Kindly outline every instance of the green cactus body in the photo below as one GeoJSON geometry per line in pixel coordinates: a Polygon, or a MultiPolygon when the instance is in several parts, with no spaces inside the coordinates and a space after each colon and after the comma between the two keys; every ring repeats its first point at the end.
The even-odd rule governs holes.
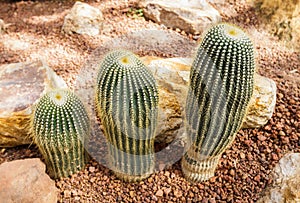
{"type": "Polygon", "coordinates": [[[75,94],[67,90],[59,89],[57,90],[52,90],[41,97],[36,106],[32,121],[32,126],[33,140],[38,147],[45,160],[49,174],[54,179],[62,177],[66,177],[81,170],[85,165],[88,156],[83,145],[88,141],[90,130],[89,118],[83,104],[75,94]]]}
{"type": "Polygon", "coordinates": [[[189,148],[182,159],[182,169],[185,176],[190,182],[198,182],[206,180],[213,176],[221,155],[228,146],[233,142],[234,138],[242,123],[250,99],[253,91],[253,75],[255,71],[254,54],[253,44],[247,35],[239,28],[229,24],[221,23],[208,30],[203,39],[199,47],[191,69],[190,82],[190,86],[187,99],[186,110],[186,132],[188,136],[188,144],[189,148]]]}
{"type": "Polygon", "coordinates": [[[117,177],[129,182],[138,181],[149,176],[154,170],[154,138],[157,121],[158,92],[156,82],[152,74],[137,56],[130,52],[125,50],[117,50],[108,53],[103,60],[97,77],[96,100],[96,107],[98,115],[104,128],[104,133],[107,139],[109,153],[108,157],[109,165],[117,177]]]}

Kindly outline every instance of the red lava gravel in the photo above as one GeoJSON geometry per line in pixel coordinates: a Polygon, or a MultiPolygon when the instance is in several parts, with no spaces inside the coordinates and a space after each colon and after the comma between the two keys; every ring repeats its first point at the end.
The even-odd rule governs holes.
{"type": "MultiPolygon", "coordinates": [[[[155,173],[143,181],[136,183],[126,183],[117,179],[110,170],[93,160],[89,162],[85,169],[69,178],[65,178],[56,181],[56,186],[60,189],[59,202],[201,202],[205,203],[224,202],[256,202],[263,194],[266,187],[272,183],[271,172],[275,165],[286,152],[300,152],[300,53],[288,48],[276,38],[271,36],[261,23],[260,15],[252,5],[248,5],[245,1],[231,1],[214,6],[220,11],[224,21],[235,23],[245,29],[253,39],[255,46],[258,73],[272,79],[277,83],[277,101],[274,114],[270,121],[263,127],[256,129],[250,129],[240,130],[233,144],[222,156],[214,177],[208,181],[197,184],[191,184],[184,179],[179,161],[166,169],[155,173]]],[[[31,60],[40,56],[44,57],[49,66],[66,80],[68,85],[72,85],[75,77],[89,55],[103,43],[113,37],[120,36],[130,31],[147,28],[178,33],[192,43],[196,42],[199,36],[194,36],[177,29],[172,30],[140,17],[133,17],[130,8],[138,8],[135,0],[124,1],[110,0],[84,1],[89,4],[101,8],[104,16],[104,29],[101,35],[92,37],[84,35],[69,35],[61,32],[64,17],[73,5],[74,1],[68,0],[64,1],[52,0],[48,1],[0,1],[0,17],[8,26],[6,32],[0,35],[1,42],[5,41],[18,40],[27,43],[27,49],[12,50],[6,43],[0,43],[0,65],[31,60]]],[[[0,148],[0,163],[7,161],[41,156],[34,145],[11,148],[0,148]]]]}

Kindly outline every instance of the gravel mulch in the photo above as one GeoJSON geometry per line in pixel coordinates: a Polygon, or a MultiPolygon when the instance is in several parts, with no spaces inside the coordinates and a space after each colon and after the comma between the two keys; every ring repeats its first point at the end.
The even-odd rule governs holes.
{"type": "MultiPolygon", "coordinates": [[[[286,47],[283,42],[279,42],[277,38],[270,36],[264,27],[255,8],[243,1],[235,1],[230,0],[216,6],[223,16],[224,21],[231,22],[243,27],[253,39],[256,49],[257,71],[262,75],[271,78],[276,82],[278,90],[276,108],[273,116],[266,126],[256,129],[240,130],[232,146],[223,154],[215,175],[208,181],[197,184],[191,184],[185,180],[181,171],[179,161],[163,170],[157,172],[139,183],[125,183],[117,179],[110,170],[93,160],[89,162],[85,169],[69,178],[57,180],[56,184],[60,191],[59,196],[59,202],[204,202],[256,202],[263,193],[266,187],[273,182],[270,173],[275,165],[286,152],[300,152],[300,53],[286,47]]],[[[68,35],[61,32],[64,17],[75,2],[70,0],[62,1],[53,1],[0,1],[0,18],[9,25],[6,32],[0,36],[0,65],[31,60],[42,57],[52,69],[66,80],[69,86],[73,86],[77,74],[88,58],[97,48],[114,37],[119,37],[130,31],[136,31],[142,29],[165,30],[171,33],[176,33],[186,39],[186,43],[194,44],[200,38],[179,30],[173,30],[146,20],[142,17],[134,18],[130,12],[130,8],[136,8],[136,0],[124,1],[104,0],[98,1],[84,1],[91,5],[101,7],[105,20],[104,30],[101,35],[93,37],[82,35],[68,35]],[[12,48],[10,42],[18,40],[22,42],[24,46],[12,48]]],[[[34,145],[11,148],[9,149],[0,148],[0,163],[7,161],[32,157],[41,157],[34,145]]],[[[181,56],[180,52],[174,52],[173,46],[168,53],[154,52],[149,53],[162,57],[181,56]]]]}

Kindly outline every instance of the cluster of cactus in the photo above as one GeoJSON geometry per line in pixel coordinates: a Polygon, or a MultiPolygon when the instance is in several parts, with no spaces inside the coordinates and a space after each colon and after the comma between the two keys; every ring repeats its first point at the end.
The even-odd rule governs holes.
{"type": "Polygon", "coordinates": [[[104,128],[104,133],[107,139],[109,153],[108,158],[110,167],[117,177],[129,182],[140,180],[147,177],[153,172],[155,164],[154,161],[154,140],[157,118],[158,92],[156,82],[152,74],[139,58],[131,52],[124,50],[116,50],[107,54],[101,63],[97,78],[96,93],[95,99],[96,103],[96,109],[99,117],[104,128]]]}
{"type": "MultiPolygon", "coordinates": [[[[220,23],[207,31],[199,47],[191,68],[190,80],[185,112],[186,118],[185,127],[188,138],[187,150],[182,159],[182,168],[184,176],[191,182],[198,182],[206,180],[213,176],[221,155],[224,151],[233,141],[241,125],[253,91],[253,77],[255,69],[253,44],[247,35],[238,27],[224,23],[220,23]]],[[[95,105],[97,113],[103,126],[108,148],[108,158],[109,166],[118,177],[126,181],[136,181],[144,179],[154,172],[155,163],[154,150],[154,143],[158,112],[158,91],[156,82],[152,74],[139,58],[131,52],[126,50],[115,50],[107,54],[103,59],[100,65],[95,90],[95,105]]],[[[38,102],[32,120],[32,126],[33,138],[45,159],[50,176],[56,178],[69,176],[84,167],[87,155],[84,147],[90,132],[89,118],[83,104],[75,94],[67,90],[58,89],[45,94],[38,102]]]]}
{"type": "Polygon", "coordinates": [[[186,103],[186,125],[185,127],[188,138],[188,144],[189,148],[182,159],[182,169],[185,176],[190,182],[198,182],[206,180],[213,176],[221,155],[234,139],[236,134],[240,127],[253,91],[253,77],[255,69],[253,44],[247,35],[239,27],[224,23],[220,23],[207,31],[199,47],[191,68],[190,85],[186,103]]]}
{"type": "Polygon", "coordinates": [[[47,170],[50,176],[55,179],[57,178],[66,177],[81,170],[85,165],[88,158],[84,145],[88,141],[90,130],[89,118],[83,104],[77,96],[72,91],[61,89],[56,89],[49,92],[42,96],[36,105],[31,124],[34,142],[38,147],[45,160],[47,166],[47,170]]]}

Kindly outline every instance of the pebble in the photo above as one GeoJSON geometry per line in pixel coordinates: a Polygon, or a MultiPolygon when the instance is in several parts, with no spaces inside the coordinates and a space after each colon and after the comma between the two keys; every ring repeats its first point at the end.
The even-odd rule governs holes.
{"type": "Polygon", "coordinates": [[[161,197],[162,197],[164,193],[160,188],[155,194],[156,196],[161,197]]]}

